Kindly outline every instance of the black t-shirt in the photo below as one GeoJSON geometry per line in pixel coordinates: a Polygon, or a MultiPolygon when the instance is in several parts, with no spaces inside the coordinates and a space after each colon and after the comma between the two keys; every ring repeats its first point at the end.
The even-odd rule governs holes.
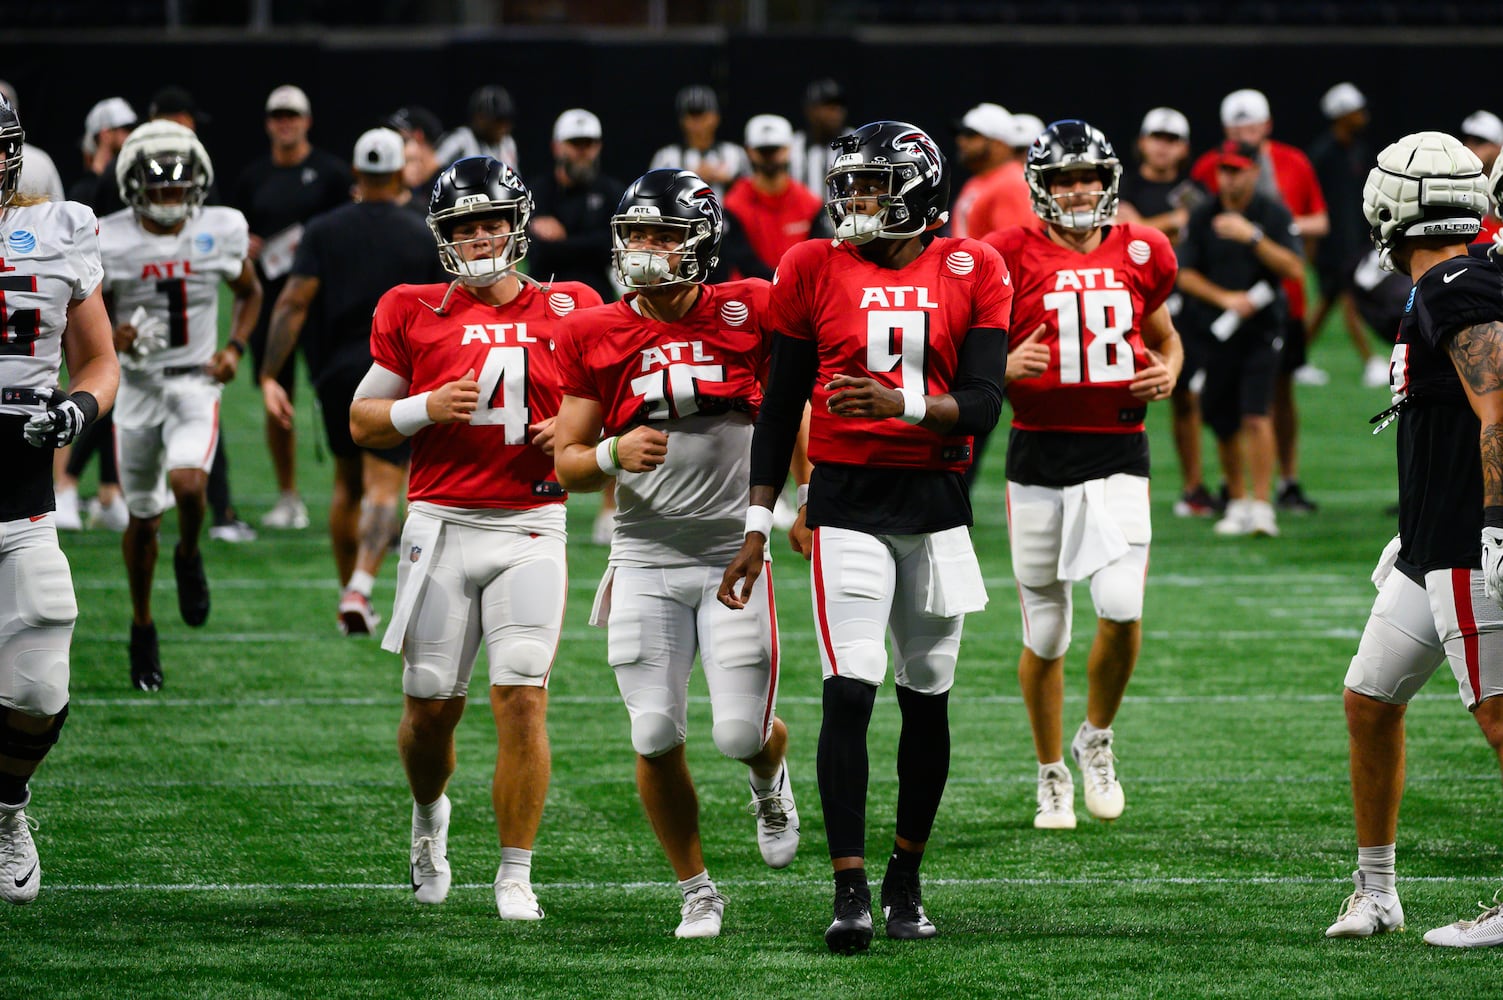
{"type": "Polygon", "coordinates": [[[876,535],[898,535],[931,533],[973,523],[969,495],[963,473],[915,469],[871,468],[826,463],[814,466],[811,476],[806,525],[844,528],[876,535]]]}
{"type": "MultiPolygon", "coordinates": [[[[1261,262],[1253,246],[1215,236],[1212,220],[1226,210],[1218,199],[1212,199],[1192,211],[1175,249],[1181,270],[1193,269],[1212,282],[1228,290],[1245,291],[1265,281],[1279,294],[1274,302],[1245,321],[1238,330],[1237,336],[1274,335],[1281,329],[1286,310],[1281,277],[1261,262]]],[[[1255,193],[1241,214],[1263,230],[1265,238],[1270,239],[1298,254],[1302,251],[1292,216],[1284,205],[1255,193]]],[[[1218,306],[1185,293],[1183,307],[1177,321],[1181,327],[1202,335],[1208,334],[1211,325],[1222,313],[1218,306]]]]}
{"type": "Polygon", "coordinates": [[[1382,339],[1391,344],[1396,340],[1412,284],[1407,275],[1397,271],[1383,271],[1379,263],[1379,255],[1375,249],[1357,258],[1351,270],[1349,283],[1354,303],[1363,321],[1382,339]]]}
{"type": "Polygon", "coordinates": [[[567,234],[563,240],[547,241],[532,236],[527,259],[529,275],[542,281],[577,281],[588,285],[609,302],[617,296],[608,278],[612,247],[609,223],[626,187],[612,177],[598,176],[588,186],[560,187],[553,172],[528,182],[534,197],[533,217],[547,216],[557,218],[567,234]]]}
{"type": "Polygon", "coordinates": [[[258,159],[242,172],[236,183],[232,204],[244,214],[251,232],[263,238],[272,237],[295,224],[304,222],[349,201],[352,182],[349,167],[332,154],[314,147],[300,163],[290,166],[276,166],[269,154],[258,159]]]}
{"type": "Polygon", "coordinates": [[[1320,240],[1315,257],[1316,267],[1329,276],[1350,265],[1369,246],[1369,228],[1362,211],[1362,194],[1367,175],[1374,161],[1374,155],[1366,143],[1357,138],[1351,145],[1343,145],[1328,131],[1311,144],[1308,154],[1327,204],[1330,227],[1328,235],[1320,240]]]}
{"type": "Polygon", "coordinates": [[[1011,428],[1006,463],[1006,477],[1010,481],[1024,484],[1060,488],[1121,473],[1147,477],[1151,468],[1147,432],[1132,434],[1095,434],[1023,430],[1011,428]]]}
{"type": "Polygon", "coordinates": [[[446,280],[427,226],[409,211],[390,202],[364,202],[345,205],[311,219],[299,244],[291,274],[318,278],[320,285],[300,340],[315,386],[337,369],[358,369],[362,374],[371,364],[369,341],[371,321],[378,300],[387,290],[402,283],[428,283],[446,280]]]}
{"type": "Polygon", "coordinates": [[[1186,182],[1183,176],[1167,181],[1153,181],[1145,179],[1138,173],[1123,173],[1119,189],[1121,201],[1131,204],[1143,217],[1152,217],[1172,211],[1176,206],[1170,195],[1186,182]]]}
{"type": "Polygon", "coordinates": [[[1431,268],[1414,287],[1403,315],[1396,358],[1404,377],[1401,393],[1405,398],[1398,422],[1399,525],[1402,539],[1398,567],[1417,581],[1427,570],[1480,567],[1483,488],[1479,446],[1480,426],[1448,351],[1449,341],[1461,330],[1480,323],[1503,320],[1503,275],[1486,259],[1460,255],[1431,268]]]}

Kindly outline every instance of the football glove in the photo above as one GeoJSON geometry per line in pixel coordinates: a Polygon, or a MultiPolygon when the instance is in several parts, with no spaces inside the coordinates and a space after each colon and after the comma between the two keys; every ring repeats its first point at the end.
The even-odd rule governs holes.
{"type": "Polygon", "coordinates": [[[80,391],[70,396],[54,389],[46,411],[30,418],[23,428],[23,434],[28,444],[36,448],[46,447],[61,448],[71,443],[98,414],[98,405],[91,393],[80,391]]]}
{"type": "Polygon", "coordinates": [[[130,325],[136,329],[136,336],[130,350],[136,359],[143,359],[149,355],[166,347],[168,342],[168,324],[161,319],[148,315],[143,307],[137,307],[130,319],[130,325]]]}
{"type": "Polygon", "coordinates": [[[1481,533],[1482,555],[1482,567],[1487,597],[1496,604],[1503,604],[1499,596],[1503,594],[1503,528],[1484,527],[1481,533]]]}
{"type": "Polygon", "coordinates": [[[1395,535],[1384,548],[1376,566],[1371,575],[1371,579],[1375,587],[1381,591],[1384,584],[1395,566],[1401,544],[1401,536],[1395,535]]]}

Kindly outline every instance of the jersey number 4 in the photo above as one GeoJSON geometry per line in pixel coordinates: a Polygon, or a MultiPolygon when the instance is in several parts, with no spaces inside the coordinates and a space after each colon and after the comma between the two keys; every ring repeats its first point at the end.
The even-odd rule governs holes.
{"type": "Polygon", "coordinates": [[[36,276],[9,275],[0,277],[0,356],[33,356],[34,346],[40,335],[40,312],[36,309],[8,309],[5,300],[5,292],[36,292],[36,276]]]}
{"type": "Polygon", "coordinates": [[[1131,293],[1122,289],[1092,289],[1081,292],[1058,291],[1045,294],[1042,299],[1045,309],[1053,311],[1057,317],[1060,364],[1060,384],[1131,381],[1135,366],[1132,350],[1125,338],[1133,328],[1133,307],[1131,293]],[[1084,348],[1082,328],[1091,335],[1084,348]]]}
{"type": "Polygon", "coordinates": [[[479,406],[470,419],[473,426],[500,425],[504,426],[504,443],[508,445],[526,445],[530,412],[526,402],[528,363],[527,349],[520,346],[497,346],[490,348],[478,376],[479,390],[479,406]]]}

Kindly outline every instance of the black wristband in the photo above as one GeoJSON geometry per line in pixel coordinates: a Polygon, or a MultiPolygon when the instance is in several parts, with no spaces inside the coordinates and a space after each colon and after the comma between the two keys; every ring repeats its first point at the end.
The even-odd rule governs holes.
{"type": "Polygon", "coordinates": [[[226,348],[235,351],[237,358],[243,358],[246,352],[246,346],[242,343],[231,338],[226,344],[226,348]]]}
{"type": "Polygon", "coordinates": [[[68,398],[78,406],[85,418],[85,427],[91,424],[98,418],[100,409],[95,397],[89,392],[80,390],[70,394],[68,398]]]}
{"type": "Polygon", "coordinates": [[[1497,528],[1503,528],[1503,505],[1493,505],[1484,507],[1484,527],[1497,528]]]}

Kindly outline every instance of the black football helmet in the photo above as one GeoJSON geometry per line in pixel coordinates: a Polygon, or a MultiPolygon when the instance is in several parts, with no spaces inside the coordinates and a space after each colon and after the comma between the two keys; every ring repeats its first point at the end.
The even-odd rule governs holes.
{"type": "Polygon", "coordinates": [[[4,158],[3,166],[0,166],[0,208],[9,205],[18,188],[23,164],[23,146],[25,137],[16,108],[0,95],[0,153],[4,158]]]}
{"type": "Polygon", "coordinates": [[[525,256],[529,245],[526,229],[533,209],[533,196],[513,167],[487,156],[472,156],[457,160],[442,172],[435,182],[430,199],[427,223],[435,238],[444,269],[467,285],[481,286],[493,284],[512,271],[525,256]],[[456,240],[452,234],[459,223],[497,218],[505,219],[510,225],[510,233],[499,236],[481,236],[456,240]],[[489,240],[491,254],[467,260],[461,247],[489,240]]]}
{"type": "Polygon", "coordinates": [[[162,226],[172,227],[193,215],[205,202],[214,177],[213,163],[193,131],[173,121],[153,120],[137,127],[124,143],[116,160],[116,181],[121,200],[139,217],[145,217],[162,226]]]}
{"type": "Polygon", "coordinates": [[[946,221],[949,185],[944,159],[930,135],[912,124],[893,121],[876,121],[830,143],[837,156],[826,176],[827,195],[826,208],[834,226],[837,240],[862,245],[876,238],[910,239],[946,221]],[[856,211],[874,202],[878,205],[874,215],[856,211]]]}
{"type": "Polygon", "coordinates": [[[650,169],[627,188],[610,222],[614,265],[620,282],[630,289],[681,283],[704,283],[717,263],[724,232],[724,213],[712,188],[693,171],[671,168],[650,169]],[[664,249],[627,246],[631,229],[647,225],[681,230],[682,235],[675,247],[664,249]]]}
{"type": "Polygon", "coordinates": [[[1035,213],[1048,222],[1069,230],[1090,230],[1106,225],[1115,217],[1118,208],[1121,166],[1112,146],[1103,133],[1083,120],[1066,119],[1052,123],[1037,137],[1028,151],[1024,172],[1035,213]],[[1095,168],[1101,179],[1103,189],[1096,197],[1096,205],[1090,210],[1064,210],[1050,190],[1051,175],[1062,170],[1075,170],[1083,167],[1095,168]]]}

